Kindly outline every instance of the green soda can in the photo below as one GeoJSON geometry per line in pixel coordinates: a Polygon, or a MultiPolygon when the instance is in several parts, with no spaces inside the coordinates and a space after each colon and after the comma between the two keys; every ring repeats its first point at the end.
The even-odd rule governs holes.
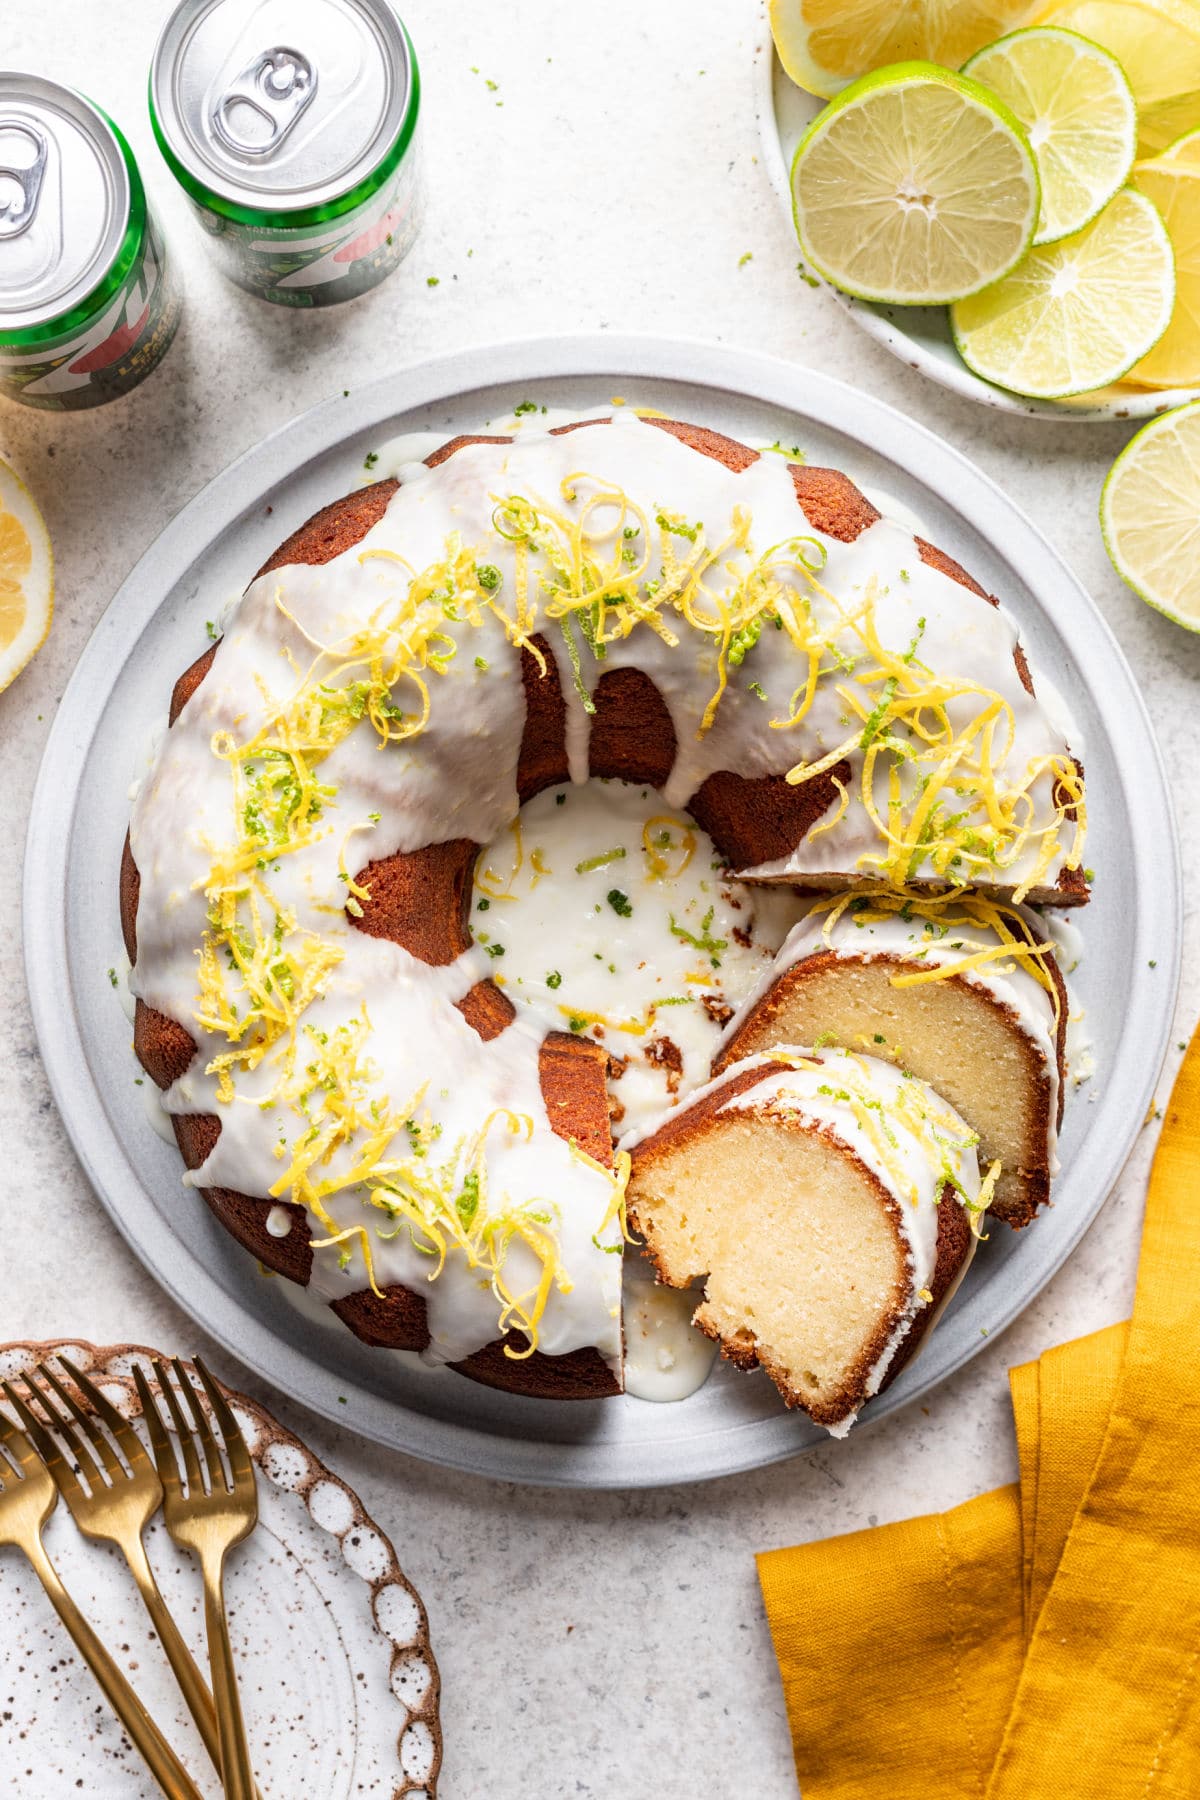
{"type": "Polygon", "coordinates": [[[380,283],[405,258],[418,230],[420,197],[416,135],[420,98],[418,68],[406,29],[386,0],[181,0],[160,35],[150,71],[150,113],[162,154],[187,195],[223,271],[239,286],[272,303],[297,307],[328,306],[355,297],[380,283]]]}
{"type": "Polygon", "coordinates": [[[77,93],[38,76],[0,71],[0,392],[29,406],[62,411],[91,407],[123,395],[141,382],[162,360],[174,336],[180,312],[179,296],[132,152],[118,129],[101,111],[77,93]]]}

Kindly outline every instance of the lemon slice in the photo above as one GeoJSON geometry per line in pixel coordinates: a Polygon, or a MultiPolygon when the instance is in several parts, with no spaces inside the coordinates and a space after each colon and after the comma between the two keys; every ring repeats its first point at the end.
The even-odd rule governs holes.
{"type": "Polygon", "coordinates": [[[777,52],[790,79],[811,93],[829,99],[862,73],[901,61],[921,58],[956,70],[976,49],[1027,21],[1037,0],[770,0],[770,22],[777,52]]]}
{"type": "Polygon", "coordinates": [[[1200,385],[1200,156],[1200,133],[1193,140],[1185,139],[1178,153],[1134,165],[1133,185],[1155,205],[1166,224],[1176,259],[1176,293],[1174,307],[1167,330],[1146,356],[1130,369],[1128,379],[1153,389],[1200,385]]]}
{"type": "Polygon", "coordinates": [[[1108,52],[1071,32],[1049,26],[1015,32],[977,53],[962,70],[1000,96],[1025,128],[1037,161],[1042,193],[1042,205],[1033,244],[1050,243],[1081,229],[1095,217],[1123,185],[1134,160],[1137,138],[1137,115],[1132,90],[1119,63],[1108,52]]]}
{"type": "Polygon", "coordinates": [[[0,460],[0,692],[9,685],[41,646],[47,634],[53,611],[53,561],[49,536],[43,519],[27,489],[7,464],[0,460]]]}
{"type": "Polygon", "coordinates": [[[1139,109],[1139,156],[1146,157],[1163,152],[1185,134],[1189,134],[1200,127],[1200,89],[1168,98],[1139,109]]]}
{"type": "Polygon", "coordinates": [[[1175,290],[1173,254],[1165,226],[1150,200],[1124,188],[1094,221],[1077,234],[1030,252],[1018,269],[990,289],[951,308],[951,326],[962,359],[977,375],[1022,395],[1051,399],[1084,393],[1122,378],[1160,339],[1170,320],[1175,290]]]}
{"type": "Polygon", "coordinates": [[[1101,496],[1100,521],[1106,549],[1119,575],[1144,600],[1190,630],[1200,630],[1200,401],[1195,401],[1152,420],[1127,445],[1110,470],[1101,496]]]}
{"type": "Polygon", "coordinates": [[[1034,23],[1070,29],[1107,49],[1122,64],[1140,108],[1200,87],[1200,8],[1191,0],[1052,0],[1039,11],[1034,23]]]}
{"type": "Polygon", "coordinates": [[[1194,129],[1182,135],[1170,143],[1157,159],[1146,159],[1164,168],[1185,167],[1200,170],[1200,130],[1194,129]]]}
{"type": "Polygon", "coordinates": [[[850,86],[817,117],[799,144],[791,170],[795,226],[807,261],[840,288],[861,298],[898,304],[939,304],[973,293],[995,282],[1020,260],[1031,240],[1041,201],[1036,166],[1023,130],[1008,109],[974,81],[919,61],[873,72],[850,86]]]}

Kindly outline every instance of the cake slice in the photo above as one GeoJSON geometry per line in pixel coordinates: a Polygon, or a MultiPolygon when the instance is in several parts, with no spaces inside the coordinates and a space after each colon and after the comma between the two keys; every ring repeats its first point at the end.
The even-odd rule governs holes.
{"type": "Polygon", "coordinates": [[[926,1084],[879,1059],[836,1050],[763,1057],[738,1065],[677,1111],[633,1150],[628,1197],[629,1216],[664,1284],[678,1288],[704,1281],[693,1321],[739,1368],[763,1367],[789,1407],[800,1407],[835,1436],[845,1435],[864,1402],[894,1378],[919,1345],[968,1264],[973,1248],[972,1214],[984,1204],[971,1130],[926,1084]]]}
{"type": "Polygon", "coordinates": [[[857,896],[846,906],[820,902],[794,927],[756,992],[730,1022],[713,1072],[780,1045],[836,1044],[891,1060],[936,1088],[978,1134],[980,1166],[1000,1165],[990,1209],[1014,1228],[1027,1225],[1049,1198],[1065,1085],[1066,992],[1044,921],[1028,910],[996,905],[976,894],[925,901],[857,896]]]}

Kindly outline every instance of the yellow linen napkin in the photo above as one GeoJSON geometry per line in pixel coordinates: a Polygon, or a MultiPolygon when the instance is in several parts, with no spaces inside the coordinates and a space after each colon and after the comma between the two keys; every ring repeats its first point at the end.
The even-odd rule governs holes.
{"type": "Polygon", "coordinates": [[[759,1575],[783,1682],[803,1800],[1175,1800],[1196,1800],[1200,1789],[1200,1031],[1177,1077],[1151,1176],[1133,1320],[1053,1350],[1010,1374],[1021,1481],[948,1512],[759,1557],[759,1575]]]}

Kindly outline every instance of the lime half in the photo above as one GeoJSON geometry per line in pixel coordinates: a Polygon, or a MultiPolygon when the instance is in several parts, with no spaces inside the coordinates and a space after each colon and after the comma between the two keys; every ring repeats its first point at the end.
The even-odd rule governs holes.
{"type": "Polygon", "coordinates": [[[1007,107],[976,82],[927,63],[906,63],[871,73],[849,87],[818,116],[799,145],[791,170],[795,226],[806,260],[838,287],[860,298],[903,305],[940,304],[976,293],[1014,268],[1031,242],[1041,202],[1035,161],[1022,127],[1007,107]]]}
{"type": "Polygon", "coordinates": [[[997,93],[1025,127],[1038,164],[1043,201],[1033,244],[1052,242],[1082,229],[1103,209],[1125,182],[1134,159],[1138,128],[1133,92],[1117,60],[1106,51],[1069,31],[1044,27],[1018,31],[983,49],[965,65],[964,72],[997,93]]]}
{"type": "Polygon", "coordinates": [[[1119,575],[1144,600],[1190,630],[1200,630],[1200,400],[1153,419],[1130,441],[1109,472],[1101,496],[1100,521],[1106,549],[1119,575]]]}
{"type": "Polygon", "coordinates": [[[952,307],[951,321],[956,344],[967,366],[983,378],[1023,395],[1053,399],[1087,392],[1122,378],[1159,340],[1170,320],[1175,294],[1174,259],[1166,228],[1154,205],[1140,194],[1124,188],[1092,223],[1073,236],[1031,251],[1019,268],[985,292],[952,307]]]}

